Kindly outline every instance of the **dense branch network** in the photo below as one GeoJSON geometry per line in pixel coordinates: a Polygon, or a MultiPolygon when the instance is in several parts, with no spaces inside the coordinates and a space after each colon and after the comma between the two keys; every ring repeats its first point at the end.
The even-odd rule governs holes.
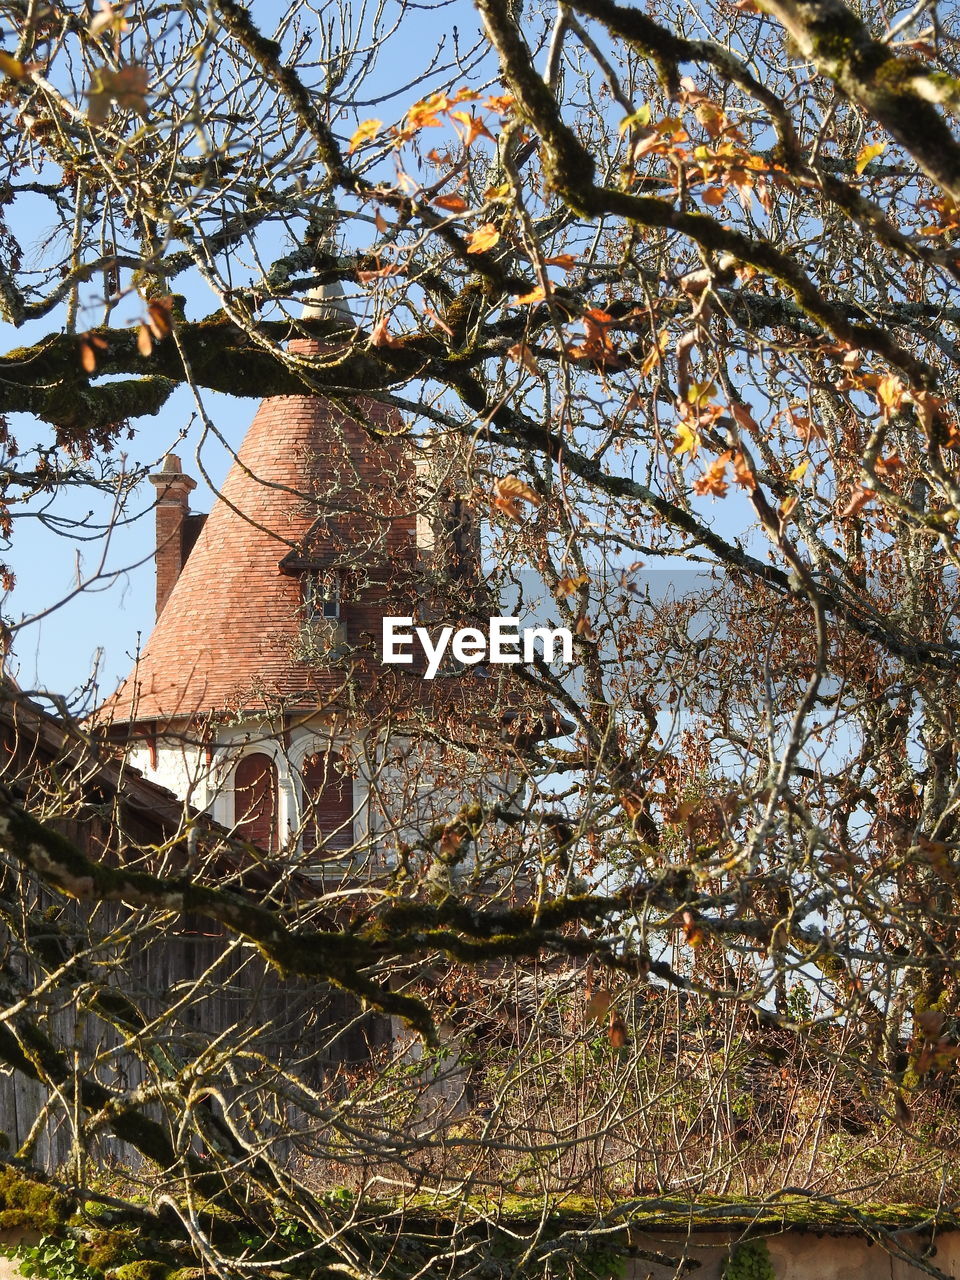
{"type": "MultiPolygon", "coordinates": [[[[158,1184],[197,1257],[229,1274],[262,1274],[284,1238],[357,1276],[378,1246],[376,1220],[338,1202],[336,1223],[319,1188],[350,1181],[355,1202],[457,1193],[476,1226],[505,1184],[548,1199],[601,1181],[600,1199],[641,1187],[794,1185],[803,1158],[810,1186],[899,1188],[908,1175],[955,1188],[953,1067],[960,1053],[960,791],[957,591],[960,509],[960,156],[955,16],[927,4],[894,22],[880,6],[711,0],[675,15],[608,0],[439,7],[449,25],[404,81],[390,79],[424,35],[419,9],[328,14],[299,3],[270,31],[256,6],[219,0],[208,10],[105,6],[91,19],[58,4],[1,7],[0,310],[11,331],[0,365],[2,536],[16,553],[18,519],[72,485],[133,493],[120,439],[150,440],[183,386],[209,426],[208,391],[251,399],[316,392],[365,422],[372,438],[457,448],[457,500],[483,515],[490,601],[530,574],[575,640],[572,672],[539,660],[511,674],[514,689],[550,705],[565,733],[497,741],[518,781],[506,800],[454,808],[418,843],[392,836],[382,878],[303,891],[293,845],[260,885],[221,882],[249,853],[184,806],[164,846],[136,845],[113,810],[102,858],[78,848],[70,823],[105,819],[102,733],[84,725],[53,767],[4,780],[0,810],[5,958],[0,1056],[74,1126],[78,1152],[107,1131],[161,1169],[158,1184]],[[236,1009],[221,1036],[198,1031],[208,991],[271,993],[275,982],[339,1013],[364,1053],[333,1066],[345,1032],[317,1012],[262,1028],[236,1009]],[[223,949],[199,978],[162,993],[136,989],[136,944],[212,936],[223,949]],[[196,1190],[259,1222],[253,1252],[195,1210],[196,1190]],[[316,288],[343,289],[354,320],[300,312],[316,288]],[[405,412],[402,428],[363,409],[376,399],[405,412]],[[47,242],[28,245],[40,205],[55,225],[47,242]],[[393,1019],[390,1051],[376,1036],[393,1019]]],[[[407,709],[404,724],[445,749],[466,749],[462,723],[428,724],[407,709]]],[[[459,584],[445,602],[478,623],[482,610],[459,584]]],[[[527,1258],[549,1259],[550,1244],[534,1231],[527,1258]]]]}

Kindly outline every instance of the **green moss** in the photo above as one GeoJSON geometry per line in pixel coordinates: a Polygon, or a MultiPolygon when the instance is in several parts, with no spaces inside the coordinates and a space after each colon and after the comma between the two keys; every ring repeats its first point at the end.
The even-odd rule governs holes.
{"type": "Polygon", "coordinates": [[[169,1265],[156,1259],[142,1259],[113,1268],[109,1273],[107,1280],[169,1280],[172,1270],[169,1265]]]}
{"type": "Polygon", "coordinates": [[[46,392],[43,407],[46,416],[63,428],[81,427],[87,430],[113,426],[133,417],[156,414],[176,388],[177,383],[166,377],[148,376],[101,383],[94,388],[83,389],[74,379],[46,392]]]}
{"type": "Polygon", "coordinates": [[[0,1166],[0,1229],[9,1231],[21,1229],[35,1231],[45,1234],[61,1229],[70,1211],[70,1202],[43,1182],[24,1176],[11,1166],[0,1166]]]}
{"type": "Polygon", "coordinates": [[[947,72],[936,69],[925,69],[924,74],[926,79],[943,93],[945,97],[949,96],[954,101],[960,94],[960,79],[947,72]]]}
{"type": "MultiPolygon", "coordinates": [[[[790,1229],[878,1237],[882,1232],[931,1225],[930,1211],[915,1205],[856,1205],[796,1195],[766,1202],[732,1197],[651,1196],[621,1202],[566,1196],[544,1217],[542,1200],[515,1195],[465,1201],[458,1195],[423,1197],[401,1204],[389,1201],[358,1205],[352,1191],[329,1191],[324,1199],[334,1218],[344,1222],[359,1210],[366,1227],[355,1243],[360,1250],[378,1238],[377,1226],[398,1244],[399,1254],[418,1267],[451,1238],[451,1231],[477,1243],[489,1256],[515,1261],[518,1245],[531,1235],[572,1241],[564,1263],[574,1280],[606,1280],[621,1273],[632,1251],[642,1250],[642,1236],[686,1236],[706,1231],[727,1233],[734,1241],[723,1274],[726,1280],[774,1280],[763,1237],[790,1229]],[[603,1246],[596,1247],[595,1229],[603,1228],[603,1246]],[[586,1251],[576,1241],[591,1241],[586,1251]]],[[[129,1229],[92,1229],[88,1220],[62,1218],[55,1233],[46,1234],[38,1247],[19,1251],[39,1280],[201,1280],[201,1268],[181,1265],[193,1257],[189,1242],[168,1237],[160,1221],[131,1223],[129,1229]]],[[[246,1217],[220,1217],[208,1205],[201,1210],[204,1232],[226,1256],[255,1255],[260,1267],[275,1259],[290,1280],[305,1280],[322,1272],[335,1258],[322,1241],[297,1223],[274,1222],[278,1230],[263,1238],[246,1217]],[[292,1246],[308,1255],[293,1264],[280,1263],[292,1246]]],[[[49,1201],[47,1187],[21,1179],[15,1193],[35,1209],[37,1185],[49,1201]]],[[[937,1215],[938,1229],[958,1226],[956,1217],[937,1215]]]]}
{"type": "Polygon", "coordinates": [[[103,1232],[79,1245],[78,1254],[82,1262],[92,1270],[102,1273],[119,1266],[130,1259],[131,1247],[130,1237],[118,1232],[103,1232]]]}
{"type": "Polygon", "coordinates": [[[855,39],[856,35],[855,24],[848,28],[843,24],[838,23],[836,27],[821,28],[812,32],[813,53],[816,60],[823,63],[840,64],[849,58],[855,47],[855,39]]]}
{"type": "MultiPolygon", "coordinates": [[[[869,1235],[876,1231],[906,1229],[931,1222],[931,1209],[917,1204],[856,1204],[832,1200],[827,1203],[812,1196],[783,1196],[769,1201],[727,1196],[699,1196],[696,1201],[668,1194],[620,1202],[611,1200],[597,1201],[583,1197],[565,1197],[548,1216],[551,1229],[558,1233],[604,1224],[642,1232],[771,1231],[790,1230],[869,1235]]],[[[517,1228],[541,1222],[543,1206],[540,1199],[506,1195],[502,1198],[473,1201],[479,1219],[496,1219],[517,1228]]],[[[464,1202],[452,1196],[449,1205],[439,1199],[415,1201],[404,1216],[409,1226],[432,1223],[438,1230],[451,1214],[463,1217],[464,1202]]],[[[936,1214],[936,1224],[940,1230],[960,1227],[960,1214],[936,1214]]]]}

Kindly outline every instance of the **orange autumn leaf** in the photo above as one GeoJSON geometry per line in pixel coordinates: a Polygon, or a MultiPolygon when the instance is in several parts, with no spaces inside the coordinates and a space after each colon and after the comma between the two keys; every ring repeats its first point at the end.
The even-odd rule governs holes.
{"type": "Polygon", "coordinates": [[[357,272],[357,278],[360,283],[368,283],[378,279],[385,278],[404,273],[404,268],[401,264],[395,263],[389,263],[375,270],[366,270],[357,272]]]}
{"type": "Polygon", "coordinates": [[[454,213],[461,213],[467,210],[468,204],[462,197],[452,194],[438,196],[433,199],[433,203],[438,207],[454,213]]]}
{"type": "Polygon", "coordinates": [[[708,494],[717,497],[725,497],[728,490],[728,484],[725,478],[726,468],[732,457],[732,451],[727,451],[707,467],[706,471],[693,485],[694,492],[701,497],[708,494]]]}
{"type": "Polygon", "coordinates": [[[899,411],[906,393],[906,389],[900,379],[892,375],[887,375],[881,378],[876,388],[877,399],[885,420],[889,418],[899,411]]]}
{"type": "Polygon", "coordinates": [[[371,331],[370,342],[370,346],[381,347],[397,347],[401,345],[400,341],[389,334],[388,330],[389,316],[383,315],[371,331]]]}
{"type": "Polygon", "coordinates": [[[631,152],[631,159],[635,163],[654,150],[663,152],[667,151],[667,145],[663,138],[656,131],[636,142],[631,152]]]}
{"type": "Polygon", "coordinates": [[[610,314],[598,308],[587,308],[584,312],[582,319],[585,332],[585,341],[581,344],[570,344],[566,349],[568,354],[574,359],[588,359],[605,368],[617,368],[622,367],[617,348],[610,336],[608,328],[616,322],[610,314]]]}
{"type": "Polygon", "coordinates": [[[721,205],[725,199],[725,193],[722,188],[712,187],[705,190],[702,194],[701,198],[704,204],[715,207],[721,205]]]}
{"type": "Polygon", "coordinates": [[[136,64],[128,64],[117,69],[112,76],[112,91],[115,100],[120,107],[132,109],[143,116],[146,110],[144,98],[149,82],[149,73],[146,67],[136,64]]]}
{"type": "Polygon", "coordinates": [[[670,336],[666,328],[656,332],[655,337],[641,365],[641,372],[644,377],[649,376],[662,362],[670,342],[670,336]]]}
{"type": "Polygon", "coordinates": [[[544,259],[545,265],[556,266],[568,270],[574,267],[577,262],[577,257],[572,254],[560,254],[544,259]]]}
{"type": "Polygon", "coordinates": [[[149,73],[146,67],[136,64],[128,64],[113,70],[104,67],[96,68],[91,74],[91,88],[87,91],[88,107],[88,116],[91,122],[96,124],[103,123],[109,114],[110,103],[114,102],[123,109],[131,109],[143,118],[147,116],[146,94],[149,82],[149,73]]]}
{"type": "Polygon", "coordinates": [[[149,357],[152,353],[153,349],[153,340],[149,326],[141,323],[138,329],[137,344],[139,354],[145,358],[149,357]]]}
{"type": "MultiPolygon", "coordinates": [[[[926,390],[913,390],[910,394],[910,398],[916,409],[919,418],[925,432],[930,433],[939,416],[945,407],[945,400],[926,390]]],[[[957,447],[949,443],[947,447],[957,447]]]]}
{"type": "Polygon", "coordinates": [[[731,413],[739,428],[745,431],[755,432],[759,430],[758,425],[747,407],[738,403],[733,403],[729,407],[731,413]]]}
{"type": "Polygon", "coordinates": [[[575,630],[576,634],[585,640],[592,643],[596,638],[596,634],[587,616],[582,614],[576,621],[575,626],[575,630]]]}
{"type": "Polygon", "coordinates": [[[752,492],[756,490],[757,484],[755,476],[742,452],[738,451],[733,455],[734,477],[738,486],[752,492]]]}
{"type": "Polygon", "coordinates": [[[85,372],[90,373],[95,372],[97,365],[96,354],[92,345],[87,339],[81,339],[80,344],[80,359],[81,365],[85,372]]]}
{"type": "Polygon", "coordinates": [[[877,474],[883,477],[895,477],[906,465],[897,453],[895,452],[887,456],[878,458],[875,464],[875,470],[877,474]]]}
{"type": "Polygon", "coordinates": [[[454,332],[446,322],[430,307],[423,305],[423,311],[424,315],[434,322],[448,337],[454,338],[454,332]]]}
{"type": "Polygon", "coordinates": [[[464,126],[464,130],[461,136],[465,146],[469,147],[477,136],[484,136],[493,141],[493,136],[479,117],[462,111],[450,111],[450,118],[458,122],[464,126]]]}
{"type": "Polygon", "coordinates": [[[872,490],[868,489],[862,485],[858,485],[854,489],[847,503],[839,514],[840,518],[850,517],[858,514],[875,496],[872,490]]]}
{"type": "Polygon", "coordinates": [[[94,333],[88,332],[80,335],[79,345],[81,365],[85,372],[92,373],[96,371],[97,365],[97,350],[104,351],[108,350],[108,343],[104,338],[94,333]]]}
{"type": "Polygon", "coordinates": [[[446,112],[452,104],[446,94],[441,92],[435,92],[411,107],[407,114],[404,132],[409,136],[425,127],[439,127],[442,123],[438,113],[446,112]]]}
{"type": "Polygon", "coordinates": [[[491,504],[493,508],[500,511],[511,519],[519,523],[523,521],[523,513],[521,509],[515,501],[511,499],[499,497],[494,497],[491,504]]]}
{"type": "Polygon", "coordinates": [[[514,305],[530,305],[538,303],[544,300],[546,296],[544,289],[539,285],[528,293],[514,299],[514,305]]]}
{"type": "Polygon", "coordinates": [[[467,252],[473,254],[485,252],[492,248],[500,239],[500,231],[491,223],[485,223],[466,237],[468,246],[467,252]]]}
{"type": "Polygon", "coordinates": [[[728,126],[728,117],[716,104],[707,99],[701,98],[694,108],[694,113],[710,137],[714,139],[718,138],[728,126]]]}
{"type": "Polygon", "coordinates": [[[558,596],[568,596],[573,594],[582,586],[588,583],[590,578],[585,574],[580,574],[575,577],[569,576],[564,576],[559,579],[553,592],[558,596]]]}

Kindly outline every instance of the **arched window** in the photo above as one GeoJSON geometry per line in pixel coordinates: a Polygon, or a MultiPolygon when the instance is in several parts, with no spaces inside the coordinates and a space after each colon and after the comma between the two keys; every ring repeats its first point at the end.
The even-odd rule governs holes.
{"type": "Polygon", "coordinates": [[[277,844],[277,774],[274,761],[262,751],[244,755],[236,765],[234,786],[235,800],[235,827],[237,836],[250,842],[267,852],[274,852],[277,844]]]}
{"type": "Polygon", "coordinates": [[[333,751],[325,751],[307,757],[303,766],[303,815],[304,819],[303,848],[306,853],[316,852],[321,856],[333,856],[352,847],[354,841],[353,818],[354,807],[353,780],[346,771],[342,758],[333,751]]]}

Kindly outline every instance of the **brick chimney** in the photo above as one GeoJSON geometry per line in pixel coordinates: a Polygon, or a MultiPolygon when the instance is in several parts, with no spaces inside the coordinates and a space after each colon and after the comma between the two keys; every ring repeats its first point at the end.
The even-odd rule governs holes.
{"type": "Polygon", "coordinates": [[[173,453],[167,453],[164,458],[161,471],[149,476],[149,480],[156,488],[156,615],[159,616],[178,579],[186,558],[185,525],[188,520],[188,496],[196,486],[196,480],[183,473],[180,457],[173,453]]]}

